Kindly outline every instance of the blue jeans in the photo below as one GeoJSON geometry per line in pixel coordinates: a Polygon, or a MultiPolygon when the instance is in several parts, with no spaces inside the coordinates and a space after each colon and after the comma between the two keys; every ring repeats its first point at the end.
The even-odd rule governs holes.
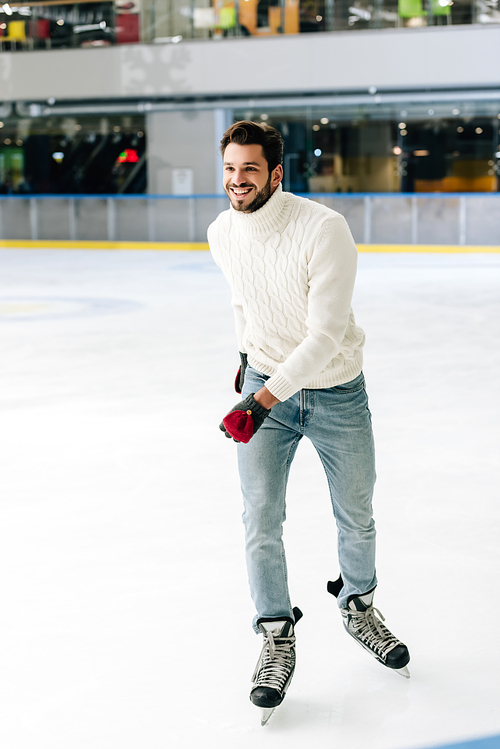
{"type": "MultiPolygon", "coordinates": [[[[375,557],[375,527],[372,515],[372,497],[375,480],[374,442],[363,373],[351,382],[327,389],[305,389],[273,407],[271,413],[255,436],[246,444],[238,444],[238,463],[244,506],[243,520],[245,528],[247,570],[252,598],[257,611],[253,624],[255,632],[257,619],[265,617],[293,617],[288,588],[286,560],[282,537],[285,514],[285,495],[290,466],[302,436],[308,437],[317,451],[326,472],[337,529],[338,553],[341,574],[344,584],[338,598],[338,607],[344,607],[349,596],[368,592],[376,586],[375,557]]],[[[259,390],[268,378],[249,366],[246,371],[242,398],[259,390]]]]}

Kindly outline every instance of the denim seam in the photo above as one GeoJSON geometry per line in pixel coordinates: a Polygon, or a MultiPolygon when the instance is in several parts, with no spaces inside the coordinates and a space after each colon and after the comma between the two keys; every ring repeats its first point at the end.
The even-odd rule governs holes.
{"type": "MultiPolygon", "coordinates": [[[[327,469],[324,461],[319,451],[316,448],[316,451],[325,471],[327,479],[328,486],[331,502],[333,514],[336,522],[337,528],[337,540],[339,531],[337,523],[337,514],[335,510],[335,506],[334,497],[327,469]]],[[[337,598],[337,604],[339,608],[344,607],[341,605],[344,601],[340,598],[340,592],[337,598]]],[[[340,569],[340,574],[344,580],[344,574],[341,568],[340,569]]],[[[338,553],[338,547],[337,549],[338,559],[340,567],[340,555],[338,553]]],[[[375,587],[377,584],[376,571],[375,573],[375,587]]],[[[344,584],[342,589],[346,588],[345,587],[345,579],[344,584]]],[[[337,541],[337,548],[338,546],[338,539],[337,541]]]]}
{"type": "Polygon", "coordinates": [[[314,415],[315,407],[315,392],[313,389],[305,391],[304,389],[300,391],[299,402],[299,426],[301,435],[305,435],[308,427],[314,415]],[[307,409],[306,406],[306,398],[307,400],[307,409]]]}
{"type": "Polygon", "coordinates": [[[319,451],[315,448],[319,458],[322,464],[327,480],[330,497],[333,512],[335,520],[337,520],[337,515],[335,509],[335,505],[333,492],[329,475],[327,468],[322,456],[319,451]]]}
{"type": "Polygon", "coordinates": [[[312,390],[308,392],[308,399],[309,405],[307,418],[305,418],[304,422],[305,428],[309,425],[312,420],[314,416],[315,406],[315,392],[316,391],[312,390]]]}
{"type": "MultiPolygon", "coordinates": [[[[340,568],[340,556],[338,552],[338,534],[337,513],[336,513],[334,497],[330,479],[325,463],[319,451],[315,448],[324,470],[327,478],[328,487],[330,496],[330,500],[332,508],[334,518],[336,523],[337,541],[337,551],[339,566],[340,568]]],[[[337,598],[337,603],[340,609],[340,604],[337,598]]],[[[342,577],[342,569],[340,569],[340,573],[342,577]]]]}
{"type": "MultiPolygon", "coordinates": [[[[297,434],[294,440],[291,444],[289,450],[286,463],[285,482],[285,490],[283,508],[283,524],[286,520],[286,509],[287,503],[286,496],[286,492],[291,464],[292,461],[291,456],[294,449],[297,445],[301,438],[301,434],[297,434]]],[[[293,616],[288,584],[288,577],[284,544],[282,539],[282,548],[281,555],[283,567],[284,578],[286,586],[288,606],[292,616],[293,616]]]]}
{"type": "Polygon", "coordinates": [[[368,393],[367,393],[365,384],[364,383],[363,388],[365,392],[366,399],[366,403],[365,407],[369,418],[371,424],[372,422],[372,414],[370,410],[369,405],[368,393]]]}

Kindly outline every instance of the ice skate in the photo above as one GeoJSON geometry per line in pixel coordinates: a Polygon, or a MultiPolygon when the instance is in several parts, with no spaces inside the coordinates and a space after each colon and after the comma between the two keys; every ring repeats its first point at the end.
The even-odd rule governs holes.
{"type": "MultiPolygon", "coordinates": [[[[380,611],[373,606],[374,590],[364,595],[350,597],[346,608],[340,609],[346,631],[366,650],[381,663],[406,678],[410,678],[410,673],[407,666],[410,660],[408,648],[392,634],[382,622],[386,621],[380,611]]],[[[335,583],[328,583],[328,591],[335,595],[334,589],[335,583]]]]}
{"type": "MultiPolygon", "coordinates": [[[[264,636],[264,643],[252,679],[254,685],[250,694],[250,699],[254,705],[262,708],[261,719],[262,727],[266,724],[276,708],[282,703],[294,672],[296,659],[295,648],[294,621],[289,618],[277,619],[262,619],[258,621],[258,625],[264,636]]],[[[294,608],[295,623],[301,618],[302,614],[299,609],[294,608]]]]}

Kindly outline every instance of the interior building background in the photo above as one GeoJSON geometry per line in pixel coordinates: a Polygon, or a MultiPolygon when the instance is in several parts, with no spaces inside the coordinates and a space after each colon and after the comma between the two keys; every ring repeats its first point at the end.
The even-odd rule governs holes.
{"type": "Polygon", "coordinates": [[[110,196],[142,195],[215,196],[223,194],[218,142],[230,122],[244,118],[267,122],[280,128],[285,140],[285,189],[305,194],[354,195],[498,194],[500,167],[500,13],[497,0],[200,0],[143,0],[73,3],[56,0],[35,0],[21,5],[2,4],[0,11],[0,191],[1,195],[110,196]]]}

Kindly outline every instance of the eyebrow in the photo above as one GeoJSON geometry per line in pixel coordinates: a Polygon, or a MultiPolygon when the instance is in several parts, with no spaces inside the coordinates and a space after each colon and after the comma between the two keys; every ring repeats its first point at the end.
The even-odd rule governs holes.
{"type": "MultiPolygon", "coordinates": [[[[262,165],[257,162],[254,162],[250,161],[249,162],[245,162],[244,161],[243,166],[249,165],[260,166],[262,165]]],[[[229,162],[225,161],[224,164],[225,165],[234,165],[233,162],[229,162]]]]}

